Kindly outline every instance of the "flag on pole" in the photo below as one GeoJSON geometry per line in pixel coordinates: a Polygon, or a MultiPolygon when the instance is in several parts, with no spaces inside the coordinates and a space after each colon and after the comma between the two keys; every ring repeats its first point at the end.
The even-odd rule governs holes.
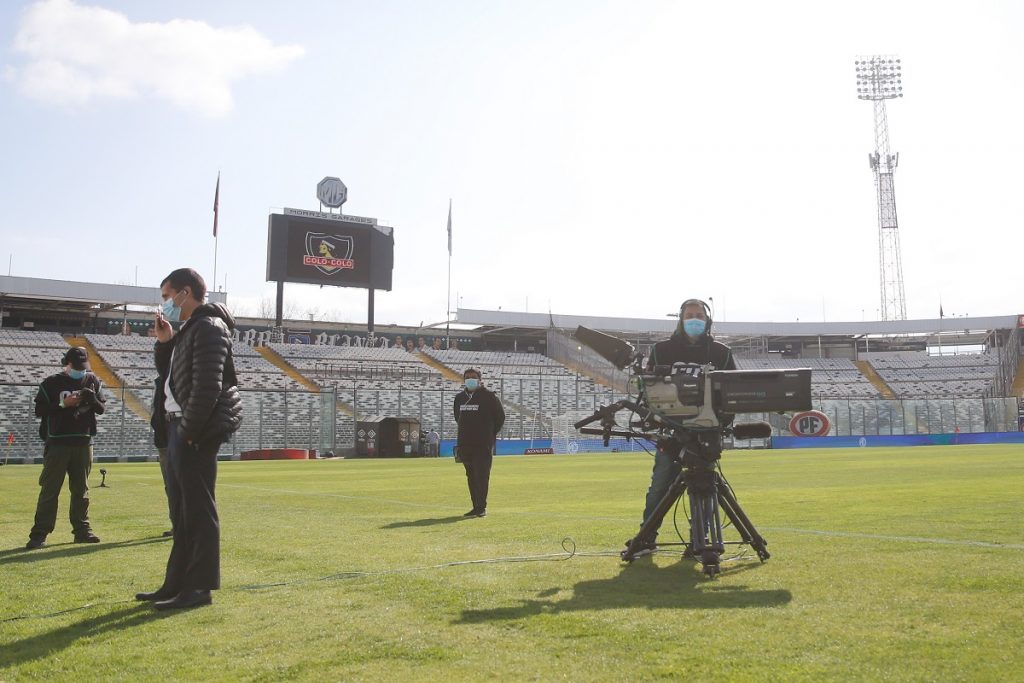
{"type": "Polygon", "coordinates": [[[213,220],[213,236],[217,238],[219,206],[219,186],[220,174],[219,171],[216,184],[215,195],[213,206],[214,219],[213,220]]]}
{"type": "Polygon", "coordinates": [[[14,442],[14,436],[13,432],[9,432],[8,438],[7,441],[8,445],[12,445],[14,442]]]}
{"type": "Polygon", "coordinates": [[[940,319],[944,317],[944,315],[942,305],[940,302],[940,319]]]}
{"type": "Polygon", "coordinates": [[[450,257],[452,254],[452,212],[451,214],[452,207],[452,203],[450,198],[449,207],[449,211],[447,223],[448,250],[450,257]]]}

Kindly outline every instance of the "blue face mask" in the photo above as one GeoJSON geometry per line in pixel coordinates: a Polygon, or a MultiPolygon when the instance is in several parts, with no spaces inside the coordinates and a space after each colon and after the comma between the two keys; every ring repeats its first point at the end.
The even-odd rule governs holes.
{"type": "Polygon", "coordinates": [[[468,391],[472,391],[476,390],[479,386],[479,380],[475,378],[468,378],[464,380],[465,387],[468,391]]]}
{"type": "Polygon", "coordinates": [[[175,299],[178,297],[176,296],[164,301],[161,306],[163,317],[169,322],[180,322],[181,311],[182,313],[181,307],[175,304],[175,299]]]}
{"type": "Polygon", "coordinates": [[[79,380],[85,376],[86,372],[85,370],[68,369],[68,374],[72,379],[79,380]]]}
{"type": "Polygon", "coordinates": [[[697,337],[703,334],[706,328],[706,323],[704,320],[697,318],[683,320],[683,329],[686,334],[691,337],[697,337]]]}

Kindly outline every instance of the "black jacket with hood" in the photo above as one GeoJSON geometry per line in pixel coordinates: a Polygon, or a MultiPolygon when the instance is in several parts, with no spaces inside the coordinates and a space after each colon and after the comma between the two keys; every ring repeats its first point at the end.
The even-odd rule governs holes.
{"type": "Polygon", "coordinates": [[[488,450],[494,448],[496,436],[502,428],[506,417],[500,399],[492,392],[481,385],[474,391],[463,390],[455,396],[453,408],[455,419],[458,425],[457,443],[458,447],[482,447],[488,450]]]}
{"type": "Polygon", "coordinates": [[[242,408],[232,354],[231,331],[235,325],[232,316],[222,304],[215,303],[198,306],[169,342],[157,342],[155,346],[155,363],[162,381],[170,375],[171,394],[181,409],[182,416],[178,427],[181,438],[194,443],[215,439],[223,441],[241,425],[242,408]]]}
{"type": "MultiPolygon", "coordinates": [[[[655,344],[647,363],[648,370],[652,370],[657,366],[670,366],[675,363],[710,364],[715,370],[736,370],[736,364],[729,347],[723,343],[715,341],[711,335],[711,323],[708,324],[703,334],[693,339],[682,330],[682,319],[670,339],[655,344]]],[[[733,415],[723,416],[722,423],[727,426],[733,422],[733,415]]]]}

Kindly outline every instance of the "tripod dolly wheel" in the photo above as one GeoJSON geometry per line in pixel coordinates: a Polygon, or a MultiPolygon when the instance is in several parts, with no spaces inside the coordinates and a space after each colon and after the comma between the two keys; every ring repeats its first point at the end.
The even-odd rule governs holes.
{"type": "Polygon", "coordinates": [[[703,567],[703,573],[712,579],[721,573],[720,558],[718,553],[711,549],[706,549],[702,552],[700,560],[703,567]]]}

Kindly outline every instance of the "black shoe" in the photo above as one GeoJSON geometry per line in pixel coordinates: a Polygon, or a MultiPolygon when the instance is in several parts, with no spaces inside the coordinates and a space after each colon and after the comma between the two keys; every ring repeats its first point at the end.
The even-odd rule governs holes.
{"type": "Polygon", "coordinates": [[[171,592],[165,591],[162,588],[152,592],[140,592],[135,594],[135,600],[144,602],[148,601],[153,602],[169,600],[175,597],[177,594],[171,592]]]}
{"type": "MultiPolygon", "coordinates": [[[[651,540],[642,540],[632,556],[633,559],[654,554],[658,551],[658,547],[655,541],[651,540]]],[[[620,552],[620,558],[626,560],[631,545],[635,539],[631,539],[626,542],[626,548],[620,552]]]]}
{"type": "Polygon", "coordinates": [[[485,517],[487,513],[485,509],[483,509],[475,512],[474,516],[480,518],[485,517]]]}
{"type": "Polygon", "coordinates": [[[464,517],[473,517],[478,515],[478,512],[475,508],[463,514],[464,517]]]}
{"type": "Polygon", "coordinates": [[[173,537],[173,530],[167,530],[162,533],[162,537],[173,537]]]}
{"type": "Polygon", "coordinates": [[[74,543],[100,543],[101,541],[99,537],[98,537],[90,531],[84,533],[75,535],[74,539],[74,543]]]}
{"type": "Polygon", "coordinates": [[[26,545],[24,549],[31,550],[41,548],[46,546],[45,537],[30,537],[30,539],[26,545]]]}
{"type": "Polygon", "coordinates": [[[191,590],[184,591],[175,597],[170,599],[158,601],[153,604],[154,608],[158,610],[181,609],[197,607],[212,604],[212,596],[210,590],[191,590]]]}

